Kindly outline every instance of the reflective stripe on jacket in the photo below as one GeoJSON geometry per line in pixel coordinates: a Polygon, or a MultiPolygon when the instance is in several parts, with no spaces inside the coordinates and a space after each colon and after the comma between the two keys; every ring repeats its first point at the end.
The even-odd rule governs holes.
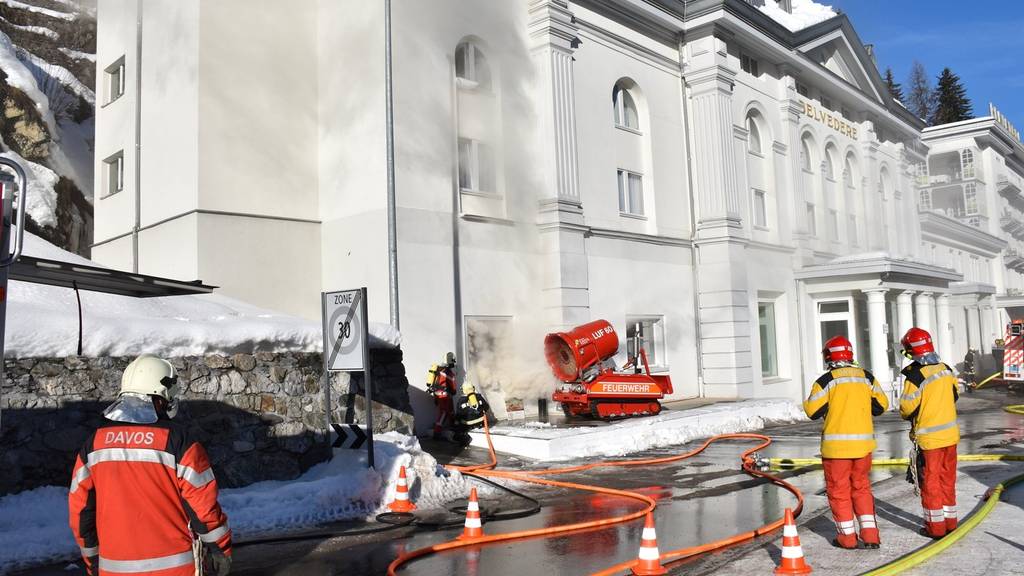
{"type": "Polygon", "coordinates": [[[805,412],[811,419],[824,418],[821,446],[822,458],[861,458],[872,452],[876,445],[873,433],[873,417],[882,414],[888,407],[888,399],[875,378],[869,371],[853,366],[835,368],[824,374],[816,380],[804,405],[805,412]]]}
{"type": "Polygon", "coordinates": [[[955,403],[958,399],[956,376],[950,367],[943,363],[924,365],[914,362],[902,369],[904,377],[904,387],[900,402],[900,415],[912,423],[912,435],[922,449],[929,450],[956,445],[960,438],[955,403]]]}
{"type": "Polygon", "coordinates": [[[201,445],[188,439],[182,427],[167,421],[146,425],[110,422],[96,430],[86,441],[76,460],[69,492],[69,523],[91,573],[96,573],[95,561],[101,576],[120,574],[163,576],[193,576],[195,572],[193,552],[193,532],[203,542],[217,546],[226,554],[231,554],[231,534],[226,517],[217,501],[218,487],[206,453],[201,445]]]}

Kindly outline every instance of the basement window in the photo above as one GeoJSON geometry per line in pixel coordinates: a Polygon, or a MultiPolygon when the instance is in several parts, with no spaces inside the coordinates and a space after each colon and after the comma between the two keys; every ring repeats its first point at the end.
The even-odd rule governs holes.
{"type": "Polygon", "coordinates": [[[107,95],[106,102],[110,103],[122,96],[125,91],[125,70],[124,55],[105,69],[107,95]]]}
{"type": "Polygon", "coordinates": [[[122,191],[124,188],[124,165],[123,150],[118,152],[104,160],[104,175],[106,196],[110,196],[122,191]]]}

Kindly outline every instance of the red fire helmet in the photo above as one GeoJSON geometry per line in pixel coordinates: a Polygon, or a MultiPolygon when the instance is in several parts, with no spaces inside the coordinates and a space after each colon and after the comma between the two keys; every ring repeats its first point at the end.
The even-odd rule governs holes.
{"type": "Polygon", "coordinates": [[[853,361],[853,348],[851,343],[845,336],[839,335],[828,340],[825,344],[822,350],[822,354],[826,362],[838,362],[842,361],[849,362],[853,361]]]}
{"type": "Polygon", "coordinates": [[[901,344],[905,352],[913,356],[920,356],[934,352],[934,348],[930,334],[926,330],[916,327],[912,327],[906,333],[901,340],[901,344]]]}

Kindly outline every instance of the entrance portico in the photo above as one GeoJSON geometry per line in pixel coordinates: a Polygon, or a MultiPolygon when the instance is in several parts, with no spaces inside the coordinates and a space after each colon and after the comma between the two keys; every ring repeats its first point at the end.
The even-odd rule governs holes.
{"type": "Polygon", "coordinates": [[[949,285],[962,279],[961,275],[950,269],[905,259],[894,258],[884,253],[867,253],[838,258],[826,263],[807,267],[796,273],[797,280],[803,284],[806,300],[800,303],[802,312],[812,319],[816,334],[805,340],[803,378],[809,382],[823,369],[820,351],[825,339],[840,334],[847,336],[853,344],[855,357],[859,364],[872,371],[884,389],[894,399],[898,394],[898,371],[902,364],[899,352],[899,339],[906,330],[916,325],[932,331],[940,351],[949,345],[949,285]]]}

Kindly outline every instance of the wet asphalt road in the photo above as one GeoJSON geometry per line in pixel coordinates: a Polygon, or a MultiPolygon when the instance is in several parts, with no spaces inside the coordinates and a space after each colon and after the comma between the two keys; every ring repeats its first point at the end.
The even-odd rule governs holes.
{"type": "MultiPolygon", "coordinates": [[[[697,457],[670,464],[637,468],[615,468],[565,475],[557,479],[639,491],[659,500],[655,517],[661,552],[712,541],[755,528],[781,516],[785,507],[795,506],[795,497],[782,489],[751,478],[740,470],[739,457],[754,441],[726,441],[715,444],[697,457]]],[[[408,563],[400,573],[412,575],[522,576],[526,574],[587,574],[636,557],[641,522],[632,523],[563,537],[524,540],[436,554],[408,563]]],[[[239,547],[235,551],[236,564],[232,574],[247,576],[385,575],[388,564],[401,552],[449,540],[461,533],[461,526],[435,532],[405,528],[365,535],[239,547]]],[[[617,497],[520,484],[514,487],[542,501],[542,511],[525,519],[485,522],[484,531],[491,534],[550,526],[623,514],[639,509],[639,503],[617,497]]],[[[961,453],[998,452],[1001,445],[1024,440],[1024,417],[1008,414],[999,408],[1007,402],[1005,389],[967,395],[961,402],[961,453]]],[[[776,439],[765,455],[785,457],[817,457],[820,422],[771,427],[766,433],[776,439]]],[[[877,458],[905,457],[908,450],[907,425],[891,412],[876,420],[877,458]]],[[[782,474],[805,493],[807,513],[825,508],[823,476],[819,468],[782,474]]],[[[512,496],[489,493],[481,502],[482,509],[507,510],[522,509],[526,504],[512,496]]],[[[700,444],[696,443],[637,454],[629,458],[648,458],[684,452],[700,444]]],[[[475,451],[455,457],[454,463],[462,464],[485,459],[485,453],[475,451]]],[[[904,470],[874,470],[873,480],[880,481],[904,470]]],[[[532,467],[529,463],[499,459],[501,467],[532,467]]],[[[461,518],[453,515],[450,519],[461,524],[461,518]]]]}

